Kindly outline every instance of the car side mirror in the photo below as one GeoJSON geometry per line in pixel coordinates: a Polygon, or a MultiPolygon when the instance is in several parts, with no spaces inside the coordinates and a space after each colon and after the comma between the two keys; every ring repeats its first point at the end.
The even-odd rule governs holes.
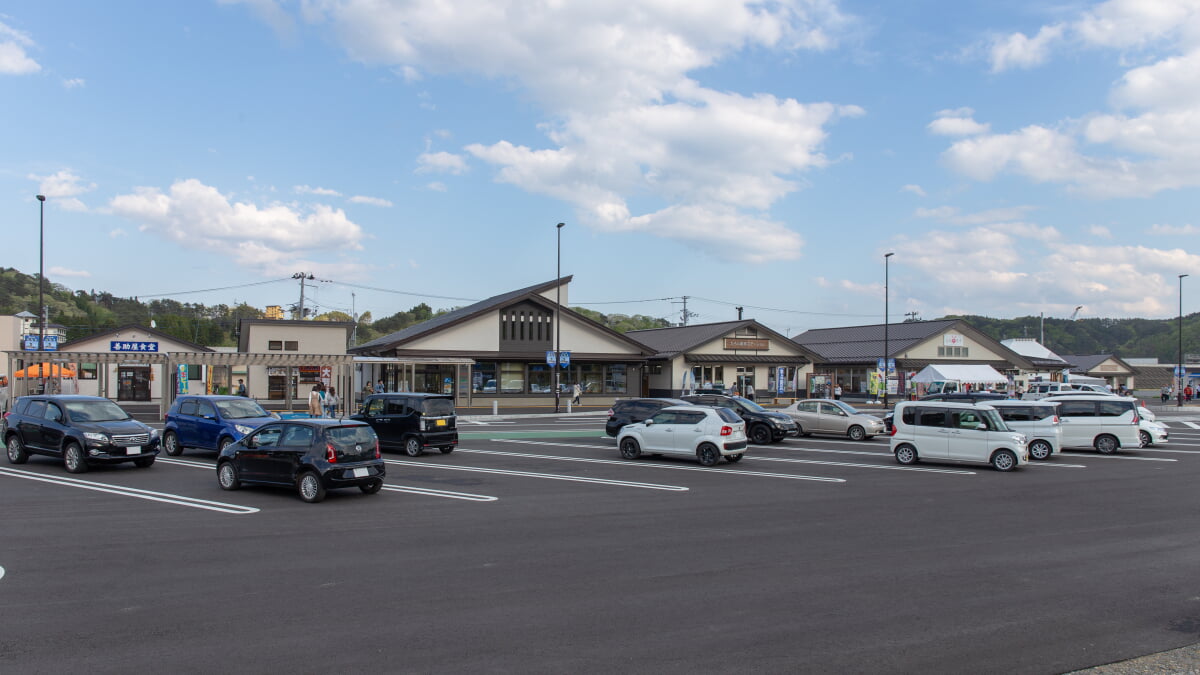
{"type": "Polygon", "coordinates": [[[247,448],[255,448],[258,444],[254,438],[248,438],[243,441],[243,445],[247,448]]]}
{"type": "Polygon", "coordinates": [[[988,426],[984,423],[980,423],[975,426],[976,430],[988,430],[988,426]]]}
{"type": "Polygon", "coordinates": [[[644,422],[645,426],[649,427],[653,425],[655,420],[651,419],[646,419],[644,422]]]}

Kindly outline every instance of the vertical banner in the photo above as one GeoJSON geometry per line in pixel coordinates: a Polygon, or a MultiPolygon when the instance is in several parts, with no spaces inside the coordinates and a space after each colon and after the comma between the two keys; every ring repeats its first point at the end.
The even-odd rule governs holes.
{"type": "Polygon", "coordinates": [[[177,385],[177,394],[188,394],[188,366],[185,364],[177,364],[177,371],[176,379],[177,385]]]}

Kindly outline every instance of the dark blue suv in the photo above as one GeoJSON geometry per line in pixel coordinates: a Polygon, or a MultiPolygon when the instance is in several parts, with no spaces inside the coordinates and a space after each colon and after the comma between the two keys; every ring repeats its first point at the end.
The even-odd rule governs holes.
{"type": "Polygon", "coordinates": [[[278,419],[252,399],[238,396],[196,395],[184,395],[177,398],[165,417],[162,441],[163,450],[169,455],[178,456],[187,447],[219,452],[260,426],[278,419]]]}

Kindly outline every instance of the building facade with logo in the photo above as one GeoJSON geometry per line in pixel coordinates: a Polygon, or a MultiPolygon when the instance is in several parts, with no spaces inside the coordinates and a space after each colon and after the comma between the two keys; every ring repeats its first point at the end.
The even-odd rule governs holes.
{"type": "Polygon", "coordinates": [[[168,371],[167,353],[212,353],[212,349],[173,337],[156,329],[132,325],[119,328],[76,340],[62,347],[51,362],[61,364],[75,376],[73,386],[64,381],[56,384],[63,392],[107,397],[120,402],[151,402],[161,400],[164,390],[174,389],[194,393],[207,393],[207,384],[213,380],[211,371],[200,365],[183,364],[168,371]],[[78,391],[65,391],[72,386],[78,391]]]}
{"type": "Polygon", "coordinates": [[[752,386],[757,401],[802,398],[816,354],[752,319],[737,321],[632,331],[625,335],[652,348],[655,352],[648,361],[645,391],[648,396],[676,397],[698,389],[736,390],[746,394],[752,386]]]}

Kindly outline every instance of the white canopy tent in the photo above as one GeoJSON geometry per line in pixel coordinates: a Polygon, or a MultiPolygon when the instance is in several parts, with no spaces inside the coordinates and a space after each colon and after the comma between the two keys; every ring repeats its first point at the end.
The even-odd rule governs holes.
{"type": "Polygon", "coordinates": [[[989,365],[981,364],[930,364],[924,368],[913,377],[911,381],[917,383],[945,382],[950,381],[974,384],[998,384],[1007,383],[1008,378],[989,365]]]}

